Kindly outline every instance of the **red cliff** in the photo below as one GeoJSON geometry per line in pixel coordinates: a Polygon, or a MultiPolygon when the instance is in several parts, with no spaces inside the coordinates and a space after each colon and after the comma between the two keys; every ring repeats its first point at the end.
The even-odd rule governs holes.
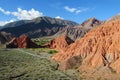
{"type": "Polygon", "coordinates": [[[24,35],[21,36],[17,38],[12,39],[9,43],[9,44],[6,45],[7,48],[37,48],[41,46],[39,46],[33,42],[32,42],[30,38],[24,35]]]}
{"type": "Polygon", "coordinates": [[[61,50],[65,50],[68,46],[69,45],[74,42],[74,41],[69,38],[70,37],[65,36],[61,36],[59,37],[54,39],[50,41],[49,46],[49,48],[54,49],[61,51],[61,50]]]}
{"type": "Polygon", "coordinates": [[[93,29],[86,34],[85,36],[69,46],[64,52],[61,52],[53,56],[52,59],[53,59],[60,62],[60,68],[62,69],[66,69],[73,68],[73,66],[78,65],[80,66],[80,64],[90,66],[88,67],[93,67],[108,66],[115,70],[115,71],[120,72],[120,68],[119,70],[120,64],[119,66],[120,62],[120,20],[115,20],[117,21],[112,21],[93,29]]]}

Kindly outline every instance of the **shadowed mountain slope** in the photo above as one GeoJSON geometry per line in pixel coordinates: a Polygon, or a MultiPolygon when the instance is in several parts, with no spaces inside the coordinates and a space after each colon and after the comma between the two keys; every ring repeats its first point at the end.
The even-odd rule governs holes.
{"type": "Polygon", "coordinates": [[[9,33],[4,32],[0,32],[0,44],[4,44],[10,41],[13,37],[14,36],[9,33]]]}
{"type": "Polygon", "coordinates": [[[25,21],[27,20],[22,21],[18,21],[10,23],[5,25],[5,27],[6,27],[8,28],[4,28],[0,31],[10,32],[9,33],[13,34],[18,37],[19,36],[23,34],[25,34],[30,37],[36,38],[37,37],[49,36],[53,35],[59,31],[63,29],[65,28],[63,27],[69,26],[73,26],[78,25],[77,23],[70,21],[58,19],[47,17],[38,17],[38,18],[31,20],[27,21],[29,20],[25,21]]]}

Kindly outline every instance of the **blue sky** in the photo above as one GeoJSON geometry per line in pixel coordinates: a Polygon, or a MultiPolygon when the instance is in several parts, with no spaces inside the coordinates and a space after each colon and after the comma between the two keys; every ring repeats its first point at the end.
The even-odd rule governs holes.
{"type": "Polygon", "coordinates": [[[55,18],[59,18],[67,20],[71,20],[80,23],[89,18],[94,17],[101,20],[105,20],[115,15],[120,13],[120,0],[0,0],[0,25],[2,25],[6,23],[15,21],[15,20],[32,19],[41,16],[49,16],[55,18]]]}

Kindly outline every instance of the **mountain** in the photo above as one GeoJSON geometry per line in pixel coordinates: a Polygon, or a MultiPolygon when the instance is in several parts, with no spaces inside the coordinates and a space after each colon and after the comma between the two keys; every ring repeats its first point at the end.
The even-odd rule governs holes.
{"type": "Polygon", "coordinates": [[[2,26],[0,26],[0,31],[2,28],[2,26]]]}
{"type": "Polygon", "coordinates": [[[76,67],[76,66],[78,67],[83,66],[88,68],[92,67],[93,68],[98,68],[106,66],[107,67],[111,70],[116,72],[119,73],[120,73],[120,64],[119,66],[120,60],[120,28],[120,20],[116,20],[114,21],[108,22],[98,27],[91,30],[82,38],[78,40],[74,43],[70,45],[69,46],[65,51],[57,53],[57,54],[52,57],[52,59],[56,60],[56,61],[60,62],[60,69],[64,70],[76,67]]]}
{"type": "Polygon", "coordinates": [[[10,41],[14,36],[9,33],[4,32],[0,32],[0,44],[4,44],[10,41]]]}
{"type": "Polygon", "coordinates": [[[95,18],[89,18],[88,20],[84,21],[81,25],[85,27],[90,28],[97,26],[101,24],[101,21],[100,21],[95,18]]]}
{"type": "Polygon", "coordinates": [[[68,26],[72,26],[79,25],[75,22],[74,22],[66,20],[57,19],[49,17],[39,17],[37,18],[32,20],[26,21],[27,20],[23,21],[19,21],[10,23],[5,25],[5,27],[8,27],[1,30],[2,31],[8,32],[10,33],[16,35],[14,36],[19,36],[23,34],[27,34],[26,35],[33,38],[46,36],[50,36],[54,34],[63,29],[64,29],[64,27],[68,26]]]}
{"type": "Polygon", "coordinates": [[[89,19],[84,21],[83,23],[73,27],[70,27],[68,26],[61,30],[53,36],[56,36],[65,35],[69,37],[73,40],[75,41],[76,40],[84,36],[87,32],[93,28],[98,26],[102,24],[103,24],[103,22],[99,20],[98,20],[95,18],[89,18],[89,19]]]}
{"type": "Polygon", "coordinates": [[[60,36],[65,35],[69,37],[73,40],[75,41],[76,40],[84,36],[90,29],[91,28],[87,28],[81,27],[80,25],[76,27],[66,27],[62,30],[61,30],[54,35],[55,37],[58,36],[56,37],[60,36]]]}
{"type": "Polygon", "coordinates": [[[5,28],[11,27],[15,27],[20,26],[26,24],[31,23],[31,20],[18,20],[20,21],[16,21],[8,23],[3,26],[5,28]]]}

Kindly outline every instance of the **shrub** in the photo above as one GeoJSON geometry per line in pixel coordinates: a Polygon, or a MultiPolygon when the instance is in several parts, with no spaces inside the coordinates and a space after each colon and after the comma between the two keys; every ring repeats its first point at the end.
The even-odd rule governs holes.
{"type": "Polygon", "coordinates": [[[58,52],[59,51],[53,50],[49,50],[48,53],[50,54],[54,54],[58,52]]]}

